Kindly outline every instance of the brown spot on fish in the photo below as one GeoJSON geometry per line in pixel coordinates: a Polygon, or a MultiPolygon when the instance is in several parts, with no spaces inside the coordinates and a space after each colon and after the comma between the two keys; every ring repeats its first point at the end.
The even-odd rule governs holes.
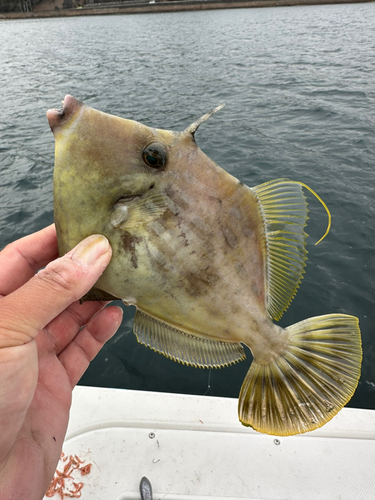
{"type": "Polygon", "coordinates": [[[204,222],[201,218],[194,217],[191,222],[193,227],[192,228],[196,236],[200,241],[204,242],[205,248],[208,254],[213,254],[215,250],[211,242],[212,236],[211,238],[212,232],[210,226],[204,222]]]}
{"type": "Polygon", "coordinates": [[[255,296],[259,297],[263,297],[264,295],[264,288],[260,283],[254,282],[251,288],[255,296]]]}
{"type": "Polygon", "coordinates": [[[229,228],[225,227],[221,227],[221,230],[224,236],[226,243],[233,249],[238,245],[238,241],[236,236],[235,235],[229,228]]]}
{"type": "Polygon", "coordinates": [[[167,197],[166,200],[166,204],[170,211],[176,216],[178,215],[180,210],[179,207],[171,198],[167,197]]]}
{"type": "Polygon", "coordinates": [[[183,238],[185,247],[189,246],[189,244],[188,240],[186,236],[186,233],[183,231],[181,231],[181,234],[177,237],[183,238]]]}
{"type": "Polygon", "coordinates": [[[146,248],[150,261],[151,265],[156,267],[158,270],[163,270],[163,276],[166,270],[173,272],[174,270],[173,254],[165,242],[164,243],[160,237],[151,244],[151,241],[145,241],[146,248]],[[163,247],[164,251],[159,250],[163,247]],[[157,240],[157,246],[155,244],[157,240]]]}
{"type": "Polygon", "coordinates": [[[164,234],[165,230],[164,226],[157,221],[154,221],[151,226],[151,228],[158,236],[162,236],[160,235],[164,234]]]}
{"type": "Polygon", "coordinates": [[[209,199],[212,201],[218,202],[220,206],[222,204],[222,200],[218,197],[213,196],[209,196],[209,199]]]}
{"type": "Polygon", "coordinates": [[[165,194],[171,199],[176,206],[183,210],[185,210],[189,208],[189,206],[188,202],[184,200],[180,194],[171,186],[167,186],[165,190],[165,194]]]}
{"type": "Polygon", "coordinates": [[[131,260],[132,264],[135,269],[138,268],[138,260],[136,247],[137,243],[138,245],[143,239],[144,238],[133,235],[126,231],[122,236],[121,238],[123,247],[126,252],[130,252],[131,256],[131,260]]]}
{"type": "Polygon", "coordinates": [[[208,267],[204,270],[201,270],[195,273],[189,272],[184,275],[185,283],[184,283],[189,294],[195,297],[199,296],[206,293],[211,287],[216,285],[220,281],[220,277],[208,267]]]}
{"type": "Polygon", "coordinates": [[[181,286],[185,288],[189,295],[195,298],[201,296],[203,292],[202,288],[198,282],[195,275],[191,273],[187,273],[181,281],[181,286]]]}
{"type": "Polygon", "coordinates": [[[235,265],[235,269],[238,275],[239,276],[244,279],[248,278],[247,277],[247,273],[245,268],[243,264],[238,262],[236,262],[235,265]]]}
{"type": "Polygon", "coordinates": [[[180,238],[182,237],[184,241],[184,245],[185,247],[189,246],[189,242],[185,231],[181,229],[181,225],[183,222],[184,221],[180,218],[178,218],[177,222],[177,226],[180,230],[181,231],[179,235],[177,236],[180,238]]]}
{"type": "Polygon", "coordinates": [[[251,228],[246,226],[242,226],[242,231],[243,235],[247,238],[252,238],[254,234],[254,232],[251,228]]]}
{"type": "Polygon", "coordinates": [[[232,314],[235,315],[239,314],[241,311],[239,306],[234,302],[231,307],[232,311],[232,314]]]}

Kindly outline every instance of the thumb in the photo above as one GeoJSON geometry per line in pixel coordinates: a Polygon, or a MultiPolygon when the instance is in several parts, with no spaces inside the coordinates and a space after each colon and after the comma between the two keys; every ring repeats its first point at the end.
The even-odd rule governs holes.
{"type": "Polygon", "coordinates": [[[24,285],[9,295],[0,300],[0,347],[8,347],[25,344],[34,338],[40,330],[44,328],[47,324],[71,304],[83,296],[96,282],[110,261],[112,252],[109,242],[103,235],[91,235],[64,256],[48,264],[46,268],[40,271],[24,285]]]}

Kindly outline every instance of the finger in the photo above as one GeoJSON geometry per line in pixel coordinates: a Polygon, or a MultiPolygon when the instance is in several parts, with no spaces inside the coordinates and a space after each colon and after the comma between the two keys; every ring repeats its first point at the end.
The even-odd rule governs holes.
{"type": "Polygon", "coordinates": [[[17,289],[29,280],[35,274],[37,270],[43,267],[58,257],[58,252],[55,226],[53,224],[41,230],[18,240],[8,245],[0,253],[0,295],[7,295],[17,289]]]}
{"type": "Polygon", "coordinates": [[[94,235],[84,240],[65,256],[52,262],[48,266],[33,277],[23,286],[1,300],[0,329],[0,347],[7,347],[24,344],[36,336],[38,332],[42,329],[71,304],[79,299],[93,286],[109,263],[112,253],[108,240],[104,236],[94,235]]]}
{"type": "Polygon", "coordinates": [[[72,340],[76,336],[80,329],[88,323],[92,319],[94,315],[101,311],[108,302],[101,301],[95,302],[89,301],[82,304],[78,302],[73,303],[64,311],[48,324],[45,329],[50,339],[53,343],[56,354],[59,354],[72,340]]]}
{"type": "Polygon", "coordinates": [[[121,323],[123,313],[121,308],[117,306],[109,306],[103,310],[93,318],[85,328],[81,330],[77,336],[72,341],[59,355],[59,359],[65,368],[71,382],[73,388],[82,376],[91,362],[105,343],[115,334],[121,323]]]}

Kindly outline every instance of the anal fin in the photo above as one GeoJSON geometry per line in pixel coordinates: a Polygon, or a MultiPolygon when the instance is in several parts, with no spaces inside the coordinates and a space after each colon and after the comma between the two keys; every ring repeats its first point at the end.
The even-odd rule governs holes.
{"type": "Polygon", "coordinates": [[[175,361],[185,364],[200,368],[211,367],[217,368],[230,365],[239,361],[245,358],[245,353],[241,344],[236,342],[226,342],[204,339],[184,332],[152,316],[137,308],[134,324],[134,332],[139,342],[175,361]]]}

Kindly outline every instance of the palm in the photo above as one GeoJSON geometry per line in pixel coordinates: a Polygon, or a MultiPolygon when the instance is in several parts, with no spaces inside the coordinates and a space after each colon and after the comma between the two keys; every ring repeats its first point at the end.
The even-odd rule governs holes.
{"type": "MultiPolygon", "coordinates": [[[[61,445],[64,438],[67,425],[72,393],[72,388],[75,386],[70,382],[69,375],[57,356],[54,344],[47,332],[43,329],[36,339],[38,350],[38,355],[39,373],[37,385],[32,403],[29,410],[29,414],[31,418],[35,419],[34,426],[40,426],[39,430],[49,436],[49,438],[61,445]],[[45,423],[48,422],[47,429],[45,423]]],[[[59,458],[59,446],[55,446],[57,455],[53,458],[59,458]]]]}
{"type": "MultiPolygon", "coordinates": [[[[24,478],[28,478],[29,488],[33,482],[43,495],[47,488],[59,458],[68,423],[69,412],[71,401],[72,390],[88,366],[89,362],[106,340],[108,336],[108,325],[110,321],[108,313],[96,316],[85,328],[81,329],[84,324],[95,314],[104,307],[105,303],[95,302],[82,305],[75,303],[62,313],[37,335],[35,340],[38,354],[38,360],[31,354],[28,360],[31,369],[33,363],[38,362],[39,371],[37,384],[31,404],[28,408],[23,424],[18,434],[16,445],[12,450],[13,456],[8,463],[18,462],[24,472],[24,478]],[[29,459],[31,455],[40,457],[40,462],[44,466],[39,468],[37,474],[34,468],[29,478],[27,472],[30,468],[29,459]]],[[[10,469],[8,476],[9,481],[13,475],[10,469]]]]}
{"type": "Polygon", "coordinates": [[[72,394],[72,390],[104,343],[114,334],[120,324],[122,314],[118,307],[105,307],[105,302],[87,302],[82,305],[70,298],[83,295],[94,283],[109,261],[110,255],[90,278],[86,270],[66,259],[66,266],[70,266],[75,290],[69,291],[70,282],[58,280],[61,264],[57,261],[48,274],[48,268],[32,280],[36,270],[55,258],[57,251],[55,230],[52,226],[12,245],[0,253],[0,466],[0,498],[38,500],[42,498],[48,487],[59,459],[67,427],[72,394]],[[47,325],[40,330],[34,325],[47,325]]]}

